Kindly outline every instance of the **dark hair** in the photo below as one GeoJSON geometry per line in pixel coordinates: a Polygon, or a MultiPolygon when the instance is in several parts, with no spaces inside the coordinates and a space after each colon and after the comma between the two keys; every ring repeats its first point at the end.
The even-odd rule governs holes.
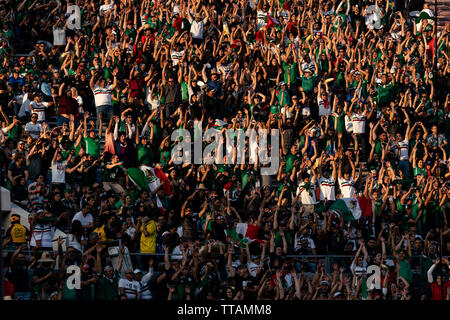
{"type": "Polygon", "coordinates": [[[74,220],[72,223],[69,233],[70,234],[72,234],[77,240],[77,241],[81,243],[81,237],[83,233],[83,228],[81,222],[78,220],[74,220]]]}

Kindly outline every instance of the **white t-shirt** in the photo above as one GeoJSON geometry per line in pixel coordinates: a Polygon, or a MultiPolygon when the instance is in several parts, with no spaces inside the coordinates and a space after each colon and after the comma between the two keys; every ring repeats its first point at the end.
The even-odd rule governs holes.
{"type": "Polygon", "coordinates": [[[138,291],[140,291],[140,285],[137,281],[133,280],[130,281],[126,279],[123,278],[119,280],[118,288],[119,286],[119,295],[120,293],[120,288],[124,288],[124,294],[126,295],[127,299],[136,299],[138,291]]]}
{"type": "Polygon", "coordinates": [[[100,16],[104,16],[105,13],[113,9],[114,3],[111,3],[107,5],[105,4],[101,5],[99,9],[100,16]]]}
{"type": "Polygon", "coordinates": [[[173,67],[174,66],[178,65],[179,62],[183,56],[184,52],[184,50],[179,52],[174,50],[171,53],[171,57],[173,67]]]}
{"type": "Polygon", "coordinates": [[[289,119],[294,117],[294,114],[289,111],[289,106],[283,106],[281,109],[281,111],[282,115],[285,111],[284,111],[286,108],[286,118],[289,119]]]}
{"type": "Polygon", "coordinates": [[[36,139],[40,137],[40,133],[44,131],[42,125],[39,123],[33,124],[32,122],[28,122],[25,127],[25,131],[28,132],[31,137],[36,139]]]}
{"type": "Polygon", "coordinates": [[[0,140],[1,142],[3,140],[3,136],[5,140],[7,137],[7,135],[6,128],[1,128],[0,131],[0,140]]]}
{"type": "Polygon", "coordinates": [[[319,116],[330,115],[331,115],[332,107],[331,109],[330,100],[328,96],[327,98],[327,102],[328,100],[327,108],[325,102],[322,98],[318,97],[317,100],[317,101],[319,108],[319,116]]]}
{"type": "Polygon", "coordinates": [[[30,244],[30,245],[34,247],[36,246],[38,241],[41,241],[41,247],[50,248],[53,246],[52,242],[55,231],[55,227],[48,223],[42,224],[38,223],[34,225],[31,239],[30,244]]]}
{"type": "Polygon", "coordinates": [[[78,112],[82,114],[84,113],[83,104],[83,100],[81,96],[78,96],[75,98],[79,106],[78,108],[78,112]]]}
{"type": "Polygon", "coordinates": [[[352,133],[353,131],[353,122],[351,118],[349,118],[347,114],[346,114],[344,118],[345,122],[345,128],[347,132],[352,133]]]}
{"type": "Polygon", "coordinates": [[[344,198],[352,198],[355,191],[354,186],[354,181],[352,177],[351,176],[349,180],[347,180],[343,178],[338,179],[339,184],[341,192],[344,198]]]}
{"type": "Polygon", "coordinates": [[[361,134],[365,133],[365,129],[366,115],[365,117],[364,113],[353,113],[352,115],[353,133],[357,134],[361,134]]]}
{"type": "Polygon", "coordinates": [[[37,114],[38,116],[37,122],[38,121],[45,121],[45,111],[46,107],[50,104],[47,102],[40,101],[42,102],[31,101],[30,106],[32,110],[32,112],[37,114]]]}
{"type": "Polygon", "coordinates": [[[88,225],[94,222],[93,216],[89,213],[85,216],[83,216],[82,211],[79,211],[79,212],[75,214],[72,220],[72,222],[76,220],[78,220],[80,221],[82,226],[85,227],[90,226],[88,225]]]}
{"type": "Polygon", "coordinates": [[[62,29],[57,28],[53,27],[53,45],[56,46],[65,46],[66,44],[66,32],[64,28],[62,29]]]}
{"type": "MultiPolygon", "coordinates": [[[[81,244],[74,235],[69,233],[67,236],[66,241],[66,247],[68,247],[70,246],[76,249],[81,252],[84,250],[82,250],[82,246],[81,244]]],[[[81,240],[85,240],[85,238],[82,234],[81,239],[81,240]]]]}
{"type": "Polygon", "coordinates": [[[64,161],[60,162],[56,161],[54,162],[53,162],[51,167],[52,171],[52,183],[65,183],[65,174],[67,163],[67,161],[64,161]]]}
{"type": "Polygon", "coordinates": [[[197,22],[195,19],[191,19],[189,22],[191,23],[190,32],[192,36],[192,38],[199,39],[203,39],[204,28],[204,24],[208,21],[207,20],[206,18],[202,20],[197,22]]]}
{"type": "Polygon", "coordinates": [[[261,11],[263,10],[258,10],[257,13],[257,28],[258,30],[265,26],[267,23],[267,12],[261,11]]]}
{"type": "Polygon", "coordinates": [[[326,199],[334,201],[335,200],[335,180],[331,177],[328,178],[322,177],[317,181],[319,182],[320,194],[320,199],[321,201],[326,199]]]}
{"type": "MultiPolygon", "coordinates": [[[[305,237],[301,235],[297,235],[297,233],[296,232],[294,239],[294,251],[300,248],[301,246],[301,240],[299,240],[304,238],[305,237]]],[[[316,249],[314,241],[309,237],[308,238],[308,248],[312,249],[316,249]]]]}
{"type": "Polygon", "coordinates": [[[248,269],[249,273],[252,277],[256,277],[257,271],[261,268],[262,264],[261,260],[259,264],[255,264],[252,260],[249,264],[248,262],[248,269]]]}
{"type": "Polygon", "coordinates": [[[303,189],[300,193],[300,189],[305,187],[306,183],[302,183],[298,186],[297,190],[297,194],[301,193],[300,194],[300,197],[302,204],[316,204],[316,196],[315,192],[316,186],[315,182],[310,182],[310,191],[303,189]]]}
{"type": "Polygon", "coordinates": [[[400,160],[403,160],[408,161],[409,159],[409,141],[407,138],[402,141],[398,143],[398,144],[400,148],[400,160]]]}
{"type": "Polygon", "coordinates": [[[150,280],[153,274],[153,269],[150,269],[150,271],[142,277],[141,282],[140,280],[139,285],[140,289],[139,290],[141,294],[141,298],[144,300],[150,300],[152,299],[152,295],[150,289],[150,280]]]}
{"type": "Polygon", "coordinates": [[[31,102],[28,98],[28,94],[23,95],[22,104],[21,106],[18,114],[19,118],[21,117],[25,117],[27,113],[31,114],[30,104],[31,102]]]}
{"type": "Polygon", "coordinates": [[[106,86],[103,88],[97,85],[96,85],[93,90],[96,108],[97,107],[104,105],[112,105],[111,96],[111,86],[106,86]]]}

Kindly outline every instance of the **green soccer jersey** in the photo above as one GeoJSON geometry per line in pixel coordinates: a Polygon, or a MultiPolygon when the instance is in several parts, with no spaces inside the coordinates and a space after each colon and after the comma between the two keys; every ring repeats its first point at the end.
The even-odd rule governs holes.
{"type": "Polygon", "coordinates": [[[394,87],[392,83],[388,83],[390,84],[383,85],[379,85],[377,86],[377,90],[378,96],[377,94],[378,103],[381,104],[387,104],[394,100],[394,87]]]}
{"type": "Polygon", "coordinates": [[[298,64],[296,63],[288,64],[284,62],[283,61],[282,67],[284,71],[284,81],[287,85],[289,82],[289,76],[290,78],[290,83],[296,83],[296,76],[298,68],[298,64]]]}
{"type": "Polygon", "coordinates": [[[138,144],[137,147],[138,160],[140,164],[142,164],[150,166],[152,163],[152,147],[149,145],[138,144]]]}
{"type": "Polygon", "coordinates": [[[302,87],[305,93],[308,93],[313,92],[317,75],[315,74],[309,77],[303,76],[301,77],[302,81],[302,87]]]}
{"type": "Polygon", "coordinates": [[[86,153],[91,155],[93,158],[98,159],[100,155],[100,143],[101,141],[99,137],[97,137],[93,139],[90,137],[85,137],[84,140],[85,141],[86,153]]]}

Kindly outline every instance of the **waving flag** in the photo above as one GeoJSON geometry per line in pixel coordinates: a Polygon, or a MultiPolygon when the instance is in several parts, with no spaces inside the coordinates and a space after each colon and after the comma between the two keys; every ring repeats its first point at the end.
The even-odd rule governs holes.
{"type": "Polygon", "coordinates": [[[158,168],[154,168],[149,166],[141,165],[139,169],[143,172],[146,178],[151,192],[152,192],[162,184],[160,183],[166,182],[166,183],[163,187],[165,194],[168,195],[172,194],[172,192],[170,186],[168,177],[158,168]]]}
{"type": "Polygon", "coordinates": [[[149,185],[147,181],[146,177],[143,171],[137,168],[128,168],[126,171],[130,180],[141,190],[145,190],[150,191],[149,185]]]}
{"type": "Polygon", "coordinates": [[[258,239],[259,228],[261,227],[257,226],[254,226],[250,224],[244,223],[237,223],[236,228],[236,234],[244,236],[243,237],[245,241],[246,239],[249,243],[250,242],[254,241],[261,242],[263,241],[258,239]]]}
{"type": "Polygon", "coordinates": [[[416,19],[416,26],[417,30],[421,30],[423,20],[427,20],[428,23],[430,23],[434,24],[434,21],[432,20],[434,17],[433,11],[429,9],[423,9],[419,14],[417,18],[416,19]]]}
{"type": "Polygon", "coordinates": [[[270,29],[272,27],[279,24],[279,21],[276,19],[272,17],[271,17],[269,12],[267,12],[267,20],[266,29],[270,29]]]}
{"type": "Polygon", "coordinates": [[[337,199],[330,207],[331,211],[332,210],[339,215],[343,215],[344,222],[345,221],[350,221],[359,220],[362,214],[362,213],[358,200],[354,198],[343,198],[341,199],[337,199]]]}
{"type": "MultiPolygon", "coordinates": [[[[168,182],[169,181],[166,175],[158,168],[154,168],[146,166],[142,166],[139,168],[128,168],[127,171],[128,176],[133,183],[141,190],[146,190],[149,192],[153,192],[161,183],[161,181],[167,181],[167,183],[162,187],[166,195],[171,194],[170,184],[168,182]]],[[[155,196],[157,206],[160,212],[164,214],[165,213],[165,209],[158,195],[155,196]]]]}

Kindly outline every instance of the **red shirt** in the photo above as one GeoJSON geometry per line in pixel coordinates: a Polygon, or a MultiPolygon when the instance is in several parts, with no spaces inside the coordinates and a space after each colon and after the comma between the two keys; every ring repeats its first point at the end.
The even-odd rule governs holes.
{"type": "Polygon", "coordinates": [[[449,286],[450,282],[450,281],[448,281],[443,284],[443,291],[442,289],[442,285],[438,285],[437,282],[434,282],[430,284],[432,295],[432,300],[443,300],[442,298],[442,294],[443,292],[445,298],[447,294],[447,287],[449,286]]]}
{"type": "Polygon", "coordinates": [[[8,280],[4,279],[4,296],[11,296],[11,298],[14,298],[14,285],[10,282],[8,280]]]}

